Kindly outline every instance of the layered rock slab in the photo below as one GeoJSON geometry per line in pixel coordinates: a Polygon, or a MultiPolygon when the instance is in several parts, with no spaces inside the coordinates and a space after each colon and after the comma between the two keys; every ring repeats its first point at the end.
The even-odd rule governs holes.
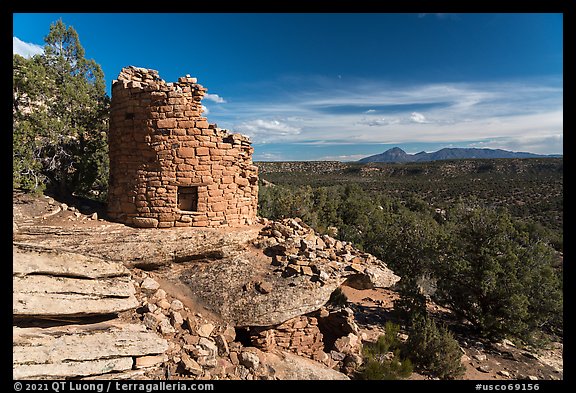
{"type": "Polygon", "coordinates": [[[135,308],[139,304],[134,295],[135,291],[129,272],[122,264],[68,252],[21,245],[13,245],[13,316],[18,317],[38,317],[71,316],[75,317],[117,313],[135,308]]]}
{"type": "Polygon", "coordinates": [[[114,321],[83,325],[70,325],[47,328],[27,328],[13,327],[13,379],[46,379],[97,375],[128,370],[132,369],[138,358],[161,354],[167,350],[168,345],[166,340],[147,330],[145,326],[140,324],[130,324],[114,321]]]}
{"type": "Polygon", "coordinates": [[[16,242],[23,245],[32,244],[48,248],[55,248],[85,255],[90,255],[112,262],[120,262],[128,267],[136,267],[149,270],[167,266],[175,262],[179,263],[206,258],[221,258],[234,255],[245,249],[247,244],[256,239],[262,226],[255,225],[238,228],[215,229],[205,228],[138,229],[115,223],[111,223],[93,228],[65,228],[43,225],[21,226],[15,238],[16,242]]]}

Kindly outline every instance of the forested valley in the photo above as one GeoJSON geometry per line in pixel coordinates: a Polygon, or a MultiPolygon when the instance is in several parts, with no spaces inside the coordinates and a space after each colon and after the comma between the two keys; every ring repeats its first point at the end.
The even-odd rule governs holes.
{"type": "Polygon", "coordinates": [[[400,164],[314,163],[259,163],[261,183],[259,199],[259,215],[270,218],[299,217],[318,231],[351,243],[383,260],[401,277],[400,288],[406,313],[412,316],[423,312],[423,287],[432,288],[431,297],[437,302],[450,308],[464,320],[469,321],[480,335],[494,339],[508,337],[534,343],[546,337],[562,335],[563,211],[563,164],[560,158],[535,159],[461,160],[400,164]]]}

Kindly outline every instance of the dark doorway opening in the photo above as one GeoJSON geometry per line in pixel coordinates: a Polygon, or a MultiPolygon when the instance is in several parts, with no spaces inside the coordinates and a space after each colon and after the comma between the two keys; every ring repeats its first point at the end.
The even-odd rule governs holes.
{"type": "Polygon", "coordinates": [[[179,186],[178,188],[177,201],[179,210],[196,212],[198,208],[198,186],[179,186]]]}

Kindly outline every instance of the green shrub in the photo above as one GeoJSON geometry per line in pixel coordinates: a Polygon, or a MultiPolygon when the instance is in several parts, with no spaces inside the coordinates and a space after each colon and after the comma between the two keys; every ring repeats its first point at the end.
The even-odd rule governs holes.
{"type": "Polygon", "coordinates": [[[448,224],[453,235],[445,257],[435,265],[438,282],[438,289],[435,295],[438,300],[469,321],[484,335],[492,339],[497,339],[512,336],[528,340],[536,331],[546,327],[561,331],[562,322],[557,318],[563,314],[562,276],[552,267],[556,261],[554,250],[535,234],[524,232],[523,228],[517,228],[509,214],[492,209],[482,208],[469,209],[462,207],[452,210],[453,216],[448,224]]]}
{"type": "Polygon", "coordinates": [[[438,327],[431,317],[418,317],[413,320],[412,330],[407,341],[405,351],[417,369],[422,372],[441,379],[455,379],[463,374],[464,368],[461,363],[461,359],[462,353],[458,344],[449,331],[443,326],[438,327]]]}
{"type": "Polygon", "coordinates": [[[412,362],[408,359],[400,361],[395,358],[388,360],[384,360],[384,361],[373,358],[367,358],[358,376],[358,379],[365,380],[390,380],[403,379],[409,377],[413,370],[412,362]]]}
{"type": "Polygon", "coordinates": [[[363,350],[365,355],[374,356],[380,354],[385,354],[391,351],[394,351],[402,348],[403,343],[399,340],[398,335],[400,330],[400,326],[389,321],[387,321],[384,327],[385,330],[385,334],[380,336],[376,342],[377,343],[368,343],[364,346],[363,350]]]}
{"type": "Polygon", "coordinates": [[[357,379],[368,380],[393,380],[407,378],[413,372],[413,366],[410,359],[405,359],[401,357],[403,343],[399,340],[398,335],[400,327],[388,321],[385,326],[385,334],[380,336],[376,343],[366,343],[363,347],[363,356],[364,354],[363,364],[356,375],[357,379]]]}

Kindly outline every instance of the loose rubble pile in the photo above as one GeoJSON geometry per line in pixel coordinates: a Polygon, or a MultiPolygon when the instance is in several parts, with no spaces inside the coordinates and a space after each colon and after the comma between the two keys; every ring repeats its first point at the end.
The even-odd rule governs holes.
{"type": "Polygon", "coordinates": [[[299,218],[291,218],[280,221],[270,221],[262,219],[265,226],[260,233],[260,237],[254,244],[264,249],[266,254],[272,256],[272,264],[282,269],[285,276],[298,275],[310,276],[312,281],[317,281],[322,284],[335,277],[360,275],[357,280],[351,280],[351,286],[378,287],[392,287],[400,278],[387,268],[386,264],[370,254],[359,251],[349,243],[335,239],[327,235],[319,235],[299,218]]]}
{"type": "MultiPolygon", "coordinates": [[[[144,271],[134,278],[140,289],[137,293],[141,305],[138,310],[142,323],[168,340],[169,344],[165,359],[158,358],[156,373],[149,373],[147,377],[166,377],[172,379],[190,378],[207,380],[212,379],[250,380],[257,379],[288,379],[296,377],[307,379],[346,379],[345,375],[320,364],[295,357],[284,351],[269,347],[246,346],[238,339],[236,329],[229,324],[209,318],[197,312],[193,312],[179,300],[174,298],[163,290],[158,283],[144,271]]],[[[300,317],[287,322],[285,326],[294,326],[308,320],[308,317],[300,317]]],[[[293,350],[289,346],[283,349],[293,350]]]]}

